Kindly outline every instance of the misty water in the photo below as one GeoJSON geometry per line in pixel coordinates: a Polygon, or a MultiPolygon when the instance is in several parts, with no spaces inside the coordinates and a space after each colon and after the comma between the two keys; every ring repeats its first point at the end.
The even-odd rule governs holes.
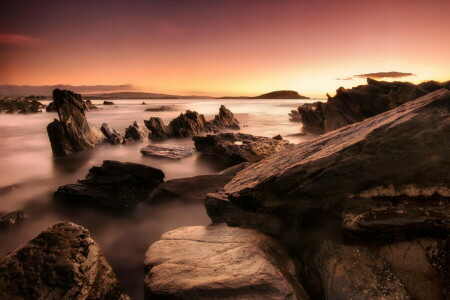
{"type": "MultiPolygon", "coordinates": [[[[51,225],[62,220],[69,220],[87,228],[93,238],[100,246],[108,261],[118,276],[124,291],[134,299],[143,299],[144,254],[150,244],[158,240],[162,233],[182,226],[193,225],[205,225],[210,223],[204,207],[203,203],[186,203],[174,202],[157,205],[140,204],[133,211],[123,214],[112,214],[101,209],[82,206],[68,206],[52,201],[52,194],[60,186],[84,178],[91,167],[101,165],[103,160],[114,160],[143,164],[162,169],[166,176],[165,180],[208,174],[215,174],[227,167],[226,163],[216,158],[201,155],[197,153],[181,160],[157,159],[143,156],[139,149],[152,142],[148,140],[127,145],[103,145],[89,151],[58,159],[53,158],[46,130],[47,124],[57,117],[57,113],[47,113],[45,109],[42,113],[24,115],[20,114],[0,114],[0,187],[15,185],[15,189],[8,193],[0,194],[0,213],[22,209],[30,218],[17,227],[0,233],[0,255],[2,256],[26,242],[51,225]]],[[[299,143],[312,137],[312,135],[298,136],[287,136],[301,132],[301,124],[289,121],[288,113],[303,103],[313,101],[307,100],[187,100],[173,99],[169,100],[113,100],[116,105],[108,106],[101,105],[102,101],[92,101],[101,109],[87,112],[87,118],[90,124],[99,128],[104,121],[121,133],[136,120],[144,127],[143,120],[155,116],[160,117],[167,123],[173,118],[188,109],[204,114],[207,119],[213,118],[222,103],[233,112],[241,124],[240,132],[271,137],[280,134],[293,143],[299,143]],[[155,112],[145,112],[146,107],[173,106],[173,111],[155,112]],[[141,105],[143,101],[148,105],[141,105]]],[[[184,139],[173,139],[163,142],[169,144],[194,145],[190,138],[184,139]]],[[[46,105],[50,101],[41,101],[46,105]]]]}

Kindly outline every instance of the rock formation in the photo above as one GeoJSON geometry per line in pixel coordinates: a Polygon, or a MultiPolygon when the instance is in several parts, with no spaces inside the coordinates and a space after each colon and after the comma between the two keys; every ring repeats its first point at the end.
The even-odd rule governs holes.
{"type": "MultiPolygon", "coordinates": [[[[173,105],[171,106],[162,106],[146,108],[145,111],[153,112],[164,111],[170,111],[174,109],[173,105]]],[[[143,104],[145,104],[144,101],[143,104]]]]}
{"type": "Polygon", "coordinates": [[[34,113],[41,112],[41,110],[40,109],[45,107],[44,105],[36,100],[11,99],[2,99],[4,100],[0,100],[0,112],[15,113],[13,112],[24,113],[34,113]]]}
{"type": "Polygon", "coordinates": [[[417,85],[405,82],[387,82],[377,81],[369,78],[366,85],[362,85],[349,89],[339,88],[334,97],[328,97],[327,103],[318,102],[311,104],[305,104],[299,107],[299,111],[301,115],[304,130],[323,132],[331,131],[341,127],[361,121],[365,119],[387,111],[424,95],[442,88],[446,88],[450,89],[450,81],[445,83],[431,82],[427,82],[417,85]]]}
{"type": "Polygon", "coordinates": [[[181,146],[177,145],[159,144],[152,144],[140,149],[140,151],[143,155],[148,156],[163,158],[174,159],[180,159],[191,155],[195,153],[195,149],[191,147],[181,146]]]}
{"type": "Polygon", "coordinates": [[[75,184],[69,184],[59,187],[53,196],[59,200],[97,204],[112,208],[132,208],[140,202],[148,200],[150,194],[156,186],[163,182],[164,174],[161,170],[147,166],[133,163],[125,163],[114,161],[105,160],[101,167],[94,166],[90,169],[88,174],[84,180],[80,180],[75,184]]]}
{"type": "Polygon", "coordinates": [[[0,299],[102,299],[106,300],[123,299],[129,299],[123,293],[115,275],[102,253],[98,245],[94,242],[85,228],[67,221],[56,224],[41,233],[26,244],[11,252],[0,260],[0,299]]]}
{"type": "Polygon", "coordinates": [[[227,109],[222,105],[220,108],[219,113],[212,121],[206,121],[205,116],[194,111],[188,111],[174,119],[167,126],[160,118],[154,117],[144,121],[146,127],[150,130],[149,139],[158,141],[173,137],[178,138],[187,137],[191,137],[205,131],[217,131],[222,128],[239,129],[238,121],[235,118],[232,112],[227,109]]]}
{"type": "Polygon", "coordinates": [[[90,149],[101,143],[103,141],[101,136],[91,128],[87,121],[83,108],[83,102],[81,96],[70,91],[55,89],[53,92],[53,98],[59,116],[59,120],[55,120],[47,125],[47,130],[54,156],[65,156],[76,152],[90,149]]]}
{"type": "Polygon", "coordinates": [[[101,130],[102,132],[105,136],[108,142],[114,145],[123,143],[124,139],[124,137],[119,133],[108,125],[109,124],[103,123],[101,127],[101,130]]]}
{"type": "Polygon", "coordinates": [[[133,121],[135,122],[127,128],[126,127],[125,133],[125,137],[124,135],[125,140],[130,140],[139,141],[144,139],[145,137],[145,133],[143,129],[137,121],[133,121]]]}
{"type": "Polygon", "coordinates": [[[106,101],[106,99],[103,103],[103,105],[115,105],[115,103],[111,101],[106,101]]]}
{"type": "Polygon", "coordinates": [[[296,299],[309,299],[302,287],[295,279],[293,263],[276,241],[265,235],[253,230],[234,228],[222,224],[213,226],[200,226],[184,227],[165,233],[160,240],[150,246],[145,257],[146,274],[144,283],[146,292],[149,297],[172,299],[296,299]]]}
{"type": "Polygon", "coordinates": [[[287,140],[255,136],[248,134],[236,133],[222,133],[217,135],[197,136],[193,136],[194,143],[197,150],[202,153],[211,155],[215,155],[220,158],[233,163],[250,162],[255,162],[267,157],[275,153],[286,149],[292,145],[287,140]]]}
{"type": "MultiPolygon", "coordinates": [[[[84,111],[86,111],[98,109],[90,100],[85,100],[87,101],[82,101],[82,107],[84,111]]],[[[56,106],[54,102],[52,102],[47,105],[46,110],[48,112],[57,112],[57,110],[56,106]]]]}

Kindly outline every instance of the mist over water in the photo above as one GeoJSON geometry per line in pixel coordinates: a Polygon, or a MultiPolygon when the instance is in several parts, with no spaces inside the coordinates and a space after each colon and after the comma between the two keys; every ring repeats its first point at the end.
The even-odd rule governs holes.
{"type": "MultiPolygon", "coordinates": [[[[108,261],[116,273],[125,292],[135,299],[143,299],[143,265],[144,255],[149,245],[156,241],[162,233],[182,226],[210,224],[210,220],[206,214],[203,203],[187,203],[174,202],[158,205],[139,204],[133,211],[122,214],[112,214],[101,209],[83,206],[66,205],[52,201],[52,194],[60,186],[84,178],[91,167],[101,165],[104,160],[116,160],[143,164],[162,169],[166,176],[165,180],[209,174],[216,174],[229,165],[218,159],[201,155],[197,153],[181,160],[157,159],[143,156],[139,151],[142,147],[153,142],[148,140],[128,145],[103,145],[89,151],[58,159],[53,158],[46,130],[47,124],[57,117],[57,113],[47,113],[44,108],[44,113],[28,114],[0,114],[0,186],[17,185],[16,189],[8,193],[0,194],[0,213],[22,209],[29,215],[29,219],[16,228],[0,233],[0,255],[2,256],[26,242],[51,225],[59,221],[67,219],[87,228],[93,238],[100,246],[108,261]]],[[[87,112],[87,118],[90,124],[99,128],[105,122],[121,133],[136,120],[144,127],[143,119],[148,119],[152,116],[160,117],[168,124],[170,120],[189,109],[204,114],[207,119],[213,118],[222,104],[232,111],[240,122],[241,128],[239,132],[271,137],[279,134],[293,143],[299,143],[313,137],[312,135],[290,137],[287,135],[301,132],[301,124],[290,122],[288,113],[302,104],[313,100],[197,100],[171,99],[173,100],[113,100],[116,105],[108,106],[100,105],[104,101],[97,100],[91,101],[101,109],[87,112]],[[145,112],[145,108],[163,106],[173,106],[174,111],[154,112],[145,112]],[[141,105],[143,101],[148,105],[141,105]]],[[[166,144],[193,145],[191,138],[166,140],[166,144]]],[[[46,105],[50,101],[41,101],[46,105]]]]}

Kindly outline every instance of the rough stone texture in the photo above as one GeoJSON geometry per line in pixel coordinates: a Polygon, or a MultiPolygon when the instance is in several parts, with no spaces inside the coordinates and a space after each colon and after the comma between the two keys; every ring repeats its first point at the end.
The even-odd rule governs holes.
{"type": "Polygon", "coordinates": [[[59,121],[55,119],[52,123],[48,124],[47,130],[54,156],[65,156],[80,151],[91,149],[103,141],[100,135],[89,126],[83,108],[83,102],[81,96],[70,91],[55,89],[53,92],[53,97],[59,117],[59,121]]]}
{"type": "MultiPolygon", "coordinates": [[[[99,109],[89,100],[85,100],[87,101],[82,101],[82,107],[84,111],[94,110],[99,109]]],[[[57,110],[56,106],[54,102],[52,102],[47,105],[46,110],[48,112],[57,112],[57,110]]]]}
{"type": "Polygon", "coordinates": [[[305,104],[298,109],[301,115],[303,125],[305,130],[325,132],[331,131],[341,127],[361,121],[365,119],[387,111],[431,92],[444,88],[450,89],[450,81],[444,83],[432,82],[424,83],[417,85],[405,82],[387,82],[377,81],[369,78],[366,85],[362,85],[349,89],[339,88],[334,97],[328,96],[328,102],[324,103],[305,104]]]}
{"type": "Polygon", "coordinates": [[[28,218],[28,217],[24,212],[20,211],[14,211],[12,212],[6,213],[4,214],[0,213],[0,231],[2,230],[6,230],[15,226],[16,226],[28,218]]]}
{"type": "Polygon", "coordinates": [[[252,165],[254,163],[250,162],[244,162],[237,165],[234,165],[226,169],[218,173],[220,174],[236,174],[240,171],[252,165]]]}
{"type": "Polygon", "coordinates": [[[140,151],[143,155],[148,156],[164,158],[173,159],[180,159],[191,155],[195,153],[195,149],[191,147],[181,146],[177,145],[159,144],[152,144],[140,149],[140,151]]]}
{"type": "Polygon", "coordinates": [[[11,113],[15,112],[22,113],[34,113],[41,112],[41,110],[40,109],[45,107],[43,104],[36,100],[31,100],[3,99],[4,100],[0,100],[0,112],[4,112],[11,113]]]}
{"type": "Polygon", "coordinates": [[[448,151],[450,147],[450,120],[449,116],[450,104],[450,93],[444,89],[432,93],[387,112],[366,120],[317,137],[277,153],[239,172],[225,187],[224,191],[235,206],[250,212],[261,212],[277,214],[286,222],[291,218],[295,219],[300,212],[315,208],[322,208],[335,203],[345,206],[345,202],[363,196],[384,195],[374,191],[395,190],[393,201],[399,196],[423,195],[428,199],[430,190],[442,192],[442,197],[448,197],[450,166],[448,151]],[[421,187],[412,194],[407,190],[409,186],[421,187]]]}
{"type": "Polygon", "coordinates": [[[325,241],[319,249],[313,254],[311,258],[304,267],[304,281],[312,299],[330,299],[337,300],[360,299],[370,300],[387,299],[397,300],[402,299],[411,299],[409,294],[388,263],[378,255],[365,247],[340,245],[334,243],[330,241],[325,241]]]}
{"type": "Polygon", "coordinates": [[[146,254],[145,259],[146,270],[145,283],[146,293],[153,297],[165,297],[165,299],[299,299],[309,299],[303,289],[296,280],[294,274],[294,267],[283,250],[272,238],[253,230],[233,228],[222,225],[182,227],[164,234],[160,240],[151,245],[146,254]]]}
{"type": "Polygon", "coordinates": [[[101,130],[102,132],[105,136],[108,142],[114,145],[123,143],[124,137],[114,129],[109,126],[108,124],[104,123],[103,123],[101,127],[101,130]]]}
{"type": "Polygon", "coordinates": [[[195,136],[193,138],[196,150],[205,154],[215,155],[232,163],[251,162],[256,162],[275,153],[286,149],[292,145],[286,140],[282,140],[239,133],[222,133],[217,135],[195,136]]]}
{"type": "Polygon", "coordinates": [[[143,129],[137,121],[134,122],[134,123],[127,128],[125,130],[125,134],[124,138],[132,140],[137,141],[143,140],[145,137],[145,133],[143,129]]]}
{"type": "Polygon", "coordinates": [[[450,299],[450,236],[444,240],[436,241],[430,246],[426,249],[426,255],[427,259],[439,274],[443,288],[443,299],[450,299]]]}
{"type": "Polygon", "coordinates": [[[3,257],[0,261],[0,299],[96,299],[101,300],[126,299],[122,292],[115,274],[102,254],[98,245],[94,242],[85,228],[67,221],[63,221],[56,224],[41,233],[29,242],[3,257]]]}
{"type": "Polygon", "coordinates": [[[428,238],[422,238],[414,240],[403,241],[383,246],[378,252],[392,267],[398,277],[411,295],[413,299],[420,300],[438,300],[443,299],[442,290],[444,289],[439,281],[439,276],[435,269],[431,266],[426,257],[426,248],[431,246],[437,240],[428,238]]]}
{"type": "Polygon", "coordinates": [[[148,139],[158,141],[173,137],[174,138],[191,137],[205,131],[217,131],[222,128],[239,129],[238,121],[235,118],[232,112],[227,109],[222,105],[220,108],[219,113],[212,121],[206,121],[205,116],[196,112],[188,110],[183,114],[174,119],[167,126],[160,118],[152,117],[144,122],[146,126],[150,131],[148,139]]]}
{"type": "Polygon", "coordinates": [[[94,166],[90,169],[88,174],[84,180],[80,180],[75,184],[69,184],[59,187],[54,196],[57,199],[79,202],[97,203],[107,207],[116,208],[131,208],[140,202],[148,200],[150,194],[156,186],[163,182],[164,174],[161,170],[147,166],[133,163],[124,163],[115,161],[105,160],[101,167],[94,166]]]}

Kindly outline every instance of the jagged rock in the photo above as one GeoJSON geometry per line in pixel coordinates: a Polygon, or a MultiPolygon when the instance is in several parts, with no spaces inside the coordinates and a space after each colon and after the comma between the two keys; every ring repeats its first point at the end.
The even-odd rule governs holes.
{"type": "Polygon", "coordinates": [[[15,112],[22,113],[35,113],[40,112],[40,109],[45,107],[43,104],[38,101],[34,100],[4,99],[0,101],[0,112],[6,112],[11,113],[15,112]]]}
{"type": "Polygon", "coordinates": [[[98,109],[98,107],[94,105],[91,101],[92,100],[87,99],[89,100],[84,101],[85,105],[85,110],[93,110],[98,109]]]}
{"type": "Polygon", "coordinates": [[[67,221],[63,221],[56,224],[41,233],[26,244],[8,254],[0,260],[0,299],[105,299],[129,299],[123,294],[116,276],[103,255],[98,245],[94,242],[85,228],[67,221]]]}
{"type": "Polygon", "coordinates": [[[288,114],[290,117],[290,121],[297,122],[301,122],[302,120],[301,115],[299,111],[300,110],[290,110],[292,111],[288,114]]]}
{"type": "Polygon", "coordinates": [[[149,139],[157,141],[173,137],[178,138],[195,136],[201,132],[208,131],[217,131],[222,128],[239,129],[238,121],[234,117],[233,113],[227,109],[222,105],[220,108],[219,113],[212,121],[206,121],[205,116],[194,111],[187,110],[186,113],[180,115],[174,119],[166,126],[162,119],[154,117],[152,117],[148,120],[143,121],[149,130],[149,139]]]}
{"type": "Polygon", "coordinates": [[[103,105],[115,105],[115,103],[111,101],[106,101],[106,99],[103,103],[103,105]]]}
{"type": "Polygon", "coordinates": [[[443,288],[443,299],[450,299],[450,236],[444,240],[440,240],[435,242],[430,246],[426,250],[426,255],[427,259],[439,274],[443,288]]]}
{"type": "Polygon", "coordinates": [[[330,241],[325,241],[306,263],[303,275],[305,286],[310,294],[312,299],[332,299],[336,300],[359,299],[372,300],[385,299],[399,300],[402,299],[411,299],[410,295],[396,275],[389,264],[380,256],[365,247],[340,245],[330,241]]]}
{"type": "MultiPolygon", "coordinates": [[[[82,107],[84,111],[86,111],[98,109],[99,108],[92,104],[93,103],[89,100],[85,100],[87,101],[82,101],[82,107]]],[[[46,110],[48,112],[57,112],[57,110],[56,106],[54,102],[52,102],[47,105],[46,110]]]]}
{"type": "MultiPolygon", "coordinates": [[[[279,218],[284,227],[294,226],[302,212],[306,212],[316,208],[321,209],[337,204],[345,207],[365,197],[369,198],[384,197],[383,202],[391,198],[393,202],[402,196],[418,197],[418,203],[426,207],[428,200],[435,196],[448,197],[450,166],[448,159],[448,149],[450,149],[450,92],[444,89],[432,93],[377,116],[317,137],[274,154],[263,160],[252,165],[238,173],[224,188],[225,193],[234,206],[250,213],[262,212],[279,218]]],[[[211,205],[206,208],[211,209],[211,205]]]]}
{"type": "Polygon", "coordinates": [[[13,211],[13,212],[2,214],[0,212],[0,231],[8,229],[13,227],[19,224],[23,221],[27,219],[28,217],[24,212],[20,211],[13,211]]]}
{"type": "Polygon", "coordinates": [[[146,273],[144,281],[146,292],[149,297],[175,299],[309,299],[301,286],[295,279],[293,264],[275,240],[256,231],[238,228],[232,228],[222,224],[213,226],[198,226],[184,227],[165,233],[160,240],[151,245],[146,254],[145,259],[146,273]]]}
{"type": "Polygon", "coordinates": [[[101,130],[104,135],[109,142],[114,145],[123,143],[124,138],[123,137],[122,135],[105,123],[103,123],[101,127],[101,130]]]}
{"type": "MultiPolygon", "coordinates": [[[[144,110],[147,111],[154,112],[161,111],[169,111],[173,110],[173,106],[160,106],[158,107],[151,107],[144,110]]],[[[145,104],[144,102],[143,104],[145,104]]]]}
{"type": "Polygon", "coordinates": [[[156,186],[163,182],[164,174],[161,170],[147,166],[133,163],[124,163],[115,161],[105,160],[101,167],[94,166],[90,169],[88,174],[84,180],[80,180],[75,184],[69,184],[59,187],[53,196],[57,199],[68,201],[94,203],[113,208],[132,208],[140,202],[147,200],[156,186]]]}
{"type": "Polygon", "coordinates": [[[272,138],[272,139],[279,140],[283,140],[282,136],[279,134],[273,137],[272,138]]]}
{"type": "Polygon", "coordinates": [[[124,139],[128,139],[138,141],[143,140],[145,137],[145,133],[143,129],[137,121],[134,122],[134,123],[127,128],[126,127],[124,139]]]}
{"type": "Polygon", "coordinates": [[[150,156],[163,158],[174,159],[180,159],[191,155],[195,153],[195,149],[191,147],[181,146],[177,145],[159,144],[152,144],[140,149],[141,153],[146,156],[150,156]]]}
{"type": "Polygon", "coordinates": [[[329,97],[326,103],[317,102],[313,104],[305,104],[299,107],[299,111],[301,115],[302,122],[305,130],[324,132],[331,131],[344,126],[358,122],[384,112],[429,93],[445,87],[450,88],[450,82],[442,83],[432,82],[424,83],[417,85],[405,82],[388,82],[378,81],[368,78],[367,85],[362,85],[349,89],[339,88],[334,97],[329,97]]]}
{"type": "Polygon", "coordinates": [[[239,133],[222,133],[222,134],[202,136],[194,136],[193,138],[196,150],[205,154],[214,155],[220,158],[224,159],[233,163],[250,162],[255,162],[267,157],[275,153],[286,149],[292,145],[286,140],[282,140],[239,133]]]}
{"type": "Polygon", "coordinates": [[[442,293],[443,287],[439,281],[439,277],[436,271],[427,260],[425,249],[433,244],[437,240],[429,238],[421,238],[416,240],[402,241],[382,246],[378,253],[391,265],[397,276],[411,295],[413,299],[420,300],[437,300],[444,299],[442,293]]]}
{"type": "Polygon", "coordinates": [[[90,149],[101,143],[103,141],[100,135],[93,130],[88,123],[83,108],[83,102],[81,96],[70,91],[55,89],[53,92],[53,97],[60,121],[55,120],[47,125],[47,130],[54,156],[65,156],[76,152],[90,149]]]}

